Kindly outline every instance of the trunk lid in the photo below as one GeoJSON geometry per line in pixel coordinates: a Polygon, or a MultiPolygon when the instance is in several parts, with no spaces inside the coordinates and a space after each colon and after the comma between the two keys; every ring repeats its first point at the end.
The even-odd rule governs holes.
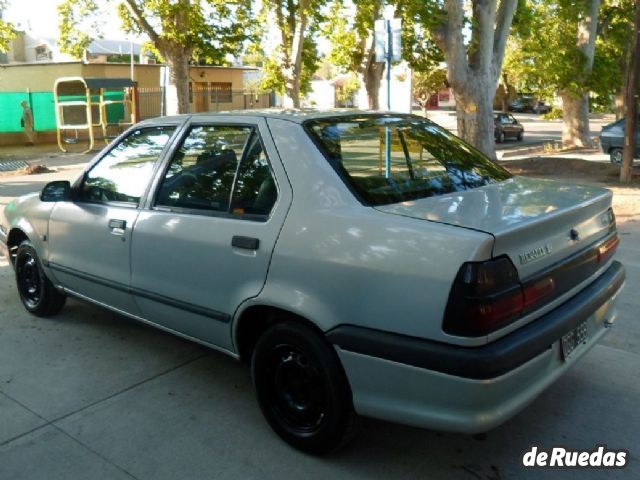
{"type": "Polygon", "coordinates": [[[612,193],[604,188],[566,184],[548,180],[515,177],[506,181],[470,190],[395,204],[374,207],[382,212],[453,225],[489,233],[495,238],[492,256],[509,255],[522,280],[572,255],[607,235],[616,226],[610,209],[612,193]]]}

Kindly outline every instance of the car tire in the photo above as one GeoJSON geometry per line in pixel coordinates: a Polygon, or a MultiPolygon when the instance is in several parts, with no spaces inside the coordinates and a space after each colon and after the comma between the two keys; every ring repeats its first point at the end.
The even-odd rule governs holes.
{"type": "Polygon", "coordinates": [[[269,328],[259,339],[252,355],[251,368],[253,381],[259,405],[268,423],[281,438],[294,447],[307,453],[322,454],[338,449],[354,436],[356,429],[356,419],[351,392],[348,381],[335,351],[320,334],[310,327],[292,320],[285,320],[269,328]]]}
{"type": "Polygon", "coordinates": [[[610,160],[612,164],[619,166],[622,164],[623,156],[623,149],[619,148],[615,148],[610,150],[609,155],[610,153],[610,160]]]}
{"type": "Polygon", "coordinates": [[[505,139],[505,136],[504,131],[499,131],[496,135],[496,143],[504,143],[505,139]]]}
{"type": "Polygon", "coordinates": [[[522,141],[523,139],[523,132],[519,132],[517,135],[517,141],[522,141]]]}
{"type": "Polygon", "coordinates": [[[25,308],[31,313],[37,316],[46,317],[56,315],[63,307],[66,300],[66,296],[56,289],[51,282],[46,276],[42,268],[37,252],[31,243],[27,239],[19,245],[16,255],[15,268],[16,282],[20,298],[25,308]]]}

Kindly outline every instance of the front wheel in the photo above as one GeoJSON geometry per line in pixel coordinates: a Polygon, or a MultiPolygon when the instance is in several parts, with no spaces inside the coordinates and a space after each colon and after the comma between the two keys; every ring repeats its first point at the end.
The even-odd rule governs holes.
{"type": "Polygon", "coordinates": [[[260,337],[253,353],[251,369],[259,405],[266,419],[275,432],[290,445],[305,452],[319,454],[335,450],[349,440],[355,431],[355,414],[349,385],[336,353],[320,334],[311,328],[298,322],[286,320],[273,326],[260,337]]]}
{"type": "Polygon", "coordinates": [[[36,250],[28,240],[24,240],[19,246],[16,255],[15,266],[16,282],[20,298],[25,308],[31,313],[35,315],[45,317],[55,315],[63,308],[66,298],[62,293],[57,290],[43,272],[36,250]]]}
{"type": "Polygon", "coordinates": [[[523,132],[519,132],[517,135],[517,141],[522,141],[523,139],[523,132]]]}
{"type": "Polygon", "coordinates": [[[618,166],[622,164],[623,156],[623,150],[619,148],[615,148],[611,150],[610,151],[610,159],[611,163],[618,166]]]}

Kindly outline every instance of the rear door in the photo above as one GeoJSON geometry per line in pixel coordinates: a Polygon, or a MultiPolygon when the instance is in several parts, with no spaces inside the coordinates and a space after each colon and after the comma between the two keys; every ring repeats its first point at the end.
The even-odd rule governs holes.
{"type": "Polygon", "coordinates": [[[132,252],[132,289],[144,317],[165,327],[226,349],[232,348],[229,322],[240,303],[259,294],[265,282],[271,255],[291,201],[291,191],[264,118],[214,116],[210,118],[200,117],[188,127],[159,178],[145,210],[139,216],[133,237],[132,252]]]}
{"type": "Polygon", "coordinates": [[[134,301],[129,293],[130,273],[130,252],[133,227],[139,212],[139,203],[151,181],[154,170],[159,166],[158,161],[171,136],[176,129],[175,125],[140,128],[133,131],[120,141],[87,171],[74,194],[74,201],[58,202],[53,208],[49,222],[49,264],[59,282],[68,289],[94,300],[129,313],[137,313],[134,301]]]}

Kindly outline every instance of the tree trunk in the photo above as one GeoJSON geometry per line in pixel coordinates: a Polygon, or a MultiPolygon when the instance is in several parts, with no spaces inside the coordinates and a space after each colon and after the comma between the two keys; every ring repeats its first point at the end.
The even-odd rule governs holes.
{"type": "Polygon", "coordinates": [[[493,107],[492,101],[495,90],[493,81],[488,78],[482,79],[477,75],[472,86],[459,87],[453,91],[456,102],[456,107],[458,136],[475,147],[491,159],[496,159],[494,134],[493,107]]]}
{"type": "Polygon", "coordinates": [[[561,91],[563,116],[563,122],[562,141],[564,146],[581,147],[592,147],[592,143],[589,126],[588,97],[587,93],[576,94],[568,91],[561,91]]]}
{"type": "Polygon", "coordinates": [[[168,72],[168,82],[166,94],[166,107],[167,115],[190,113],[189,90],[189,60],[191,56],[191,52],[180,48],[176,48],[161,52],[166,61],[168,72]]]}
{"type": "Polygon", "coordinates": [[[380,110],[379,101],[379,91],[384,70],[384,64],[380,63],[376,63],[373,58],[371,61],[367,62],[367,65],[363,73],[363,77],[368,99],[368,106],[370,110],[380,110]]]}
{"type": "Polygon", "coordinates": [[[614,97],[614,110],[616,121],[624,117],[626,108],[625,101],[625,90],[619,87],[619,89],[615,92],[614,97]]]}
{"type": "Polygon", "coordinates": [[[634,40],[632,48],[633,52],[629,66],[629,74],[626,95],[626,108],[625,137],[622,163],[620,171],[620,181],[623,183],[629,183],[632,178],[633,159],[635,156],[637,137],[638,107],[638,75],[640,48],[640,2],[636,2],[636,8],[634,26],[634,40]]]}
{"type": "Polygon", "coordinates": [[[592,143],[589,128],[589,104],[587,83],[592,72],[595,50],[595,39],[597,30],[598,14],[601,0],[588,0],[587,9],[582,20],[578,23],[577,40],[577,46],[586,58],[583,70],[577,78],[577,84],[581,86],[579,91],[564,90],[560,92],[563,102],[563,130],[562,137],[563,145],[569,147],[592,147],[592,143]]]}
{"type": "Polygon", "coordinates": [[[473,0],[472,5],[471,38],[468,43],[463,32],[468,28],[465,21],[465,13],[466,3],[459,0],[445,0],[446,21],[435,31],[435,39],[444,53],[447,64],[447,78],[455,96],[457,113],[458,135],[492,159],[496,158],[495,150],[493,112],[493,101],[501,72],[506,44],[518,0],[501,0],[498,7],[498,0],[473,0]]]}
{"type": "Polygon", "coordinates": [[[290,107],[296,109],[300,109],[300,95],[299,76],[293,76],[287,80],[285,89],[285,93],[287,97],[288,102],[285,103],[285,107],[289,108],[290,107]]]}

